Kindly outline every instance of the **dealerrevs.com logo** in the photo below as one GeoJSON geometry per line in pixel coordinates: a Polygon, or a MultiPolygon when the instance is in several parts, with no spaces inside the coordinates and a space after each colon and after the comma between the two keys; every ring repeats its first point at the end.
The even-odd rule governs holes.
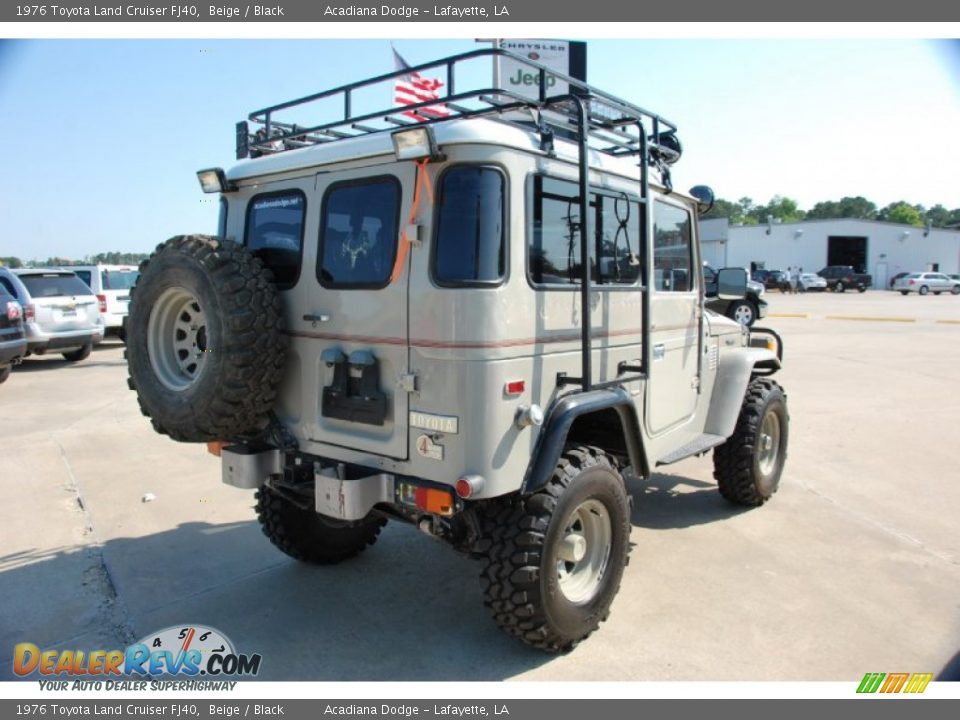
{"type": "Polygon", "coordinates": [[[14,649],[13,670],[17,677],[25,677],[36,674],[45,679],[59,678],[70,679],[108,680],[126,677],[178,676],[192,678],[219,679],[225,676],[255,676],[260,670],[261,654],[239,654],[229,639],[216,629],[199,625],[182,625],[169,627],[148,635],[125,649],[95,650],[41,650],[37,645],[27,642],[17,644],[14,649]]]}

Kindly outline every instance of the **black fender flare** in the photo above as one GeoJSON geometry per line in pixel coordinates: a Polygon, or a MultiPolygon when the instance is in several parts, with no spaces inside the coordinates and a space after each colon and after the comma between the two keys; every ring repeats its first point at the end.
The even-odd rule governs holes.
{"type": "Polygon", "coordinates": [[[570,429],[577,418],[604,410],[612,409],[618,414],[624,433],[624,440],[634,473],[641,478],[649,474],[647,459],[643,446],[634,398],[622,386],[573,394],[562,397],[554,403],[538,436],[533,455],[526,471],[521,489],[521,495],[528,495],[538,491],[547,484],[564,450],[570,429]]]}

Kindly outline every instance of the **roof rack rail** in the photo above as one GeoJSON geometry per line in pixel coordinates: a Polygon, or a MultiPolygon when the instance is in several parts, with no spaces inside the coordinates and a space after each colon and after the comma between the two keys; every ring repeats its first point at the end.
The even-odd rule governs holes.
{"type": "Polygon", "coordinates": [[[237,124],[237,159],[253,157],[380,132],[390,132],[400,126],[430,124],[464,118],[499,116],[509,113],[527,113],[537,126],[553,126],[575,136],[580,127],[577,106],[569,96],[579,96],[588,100],[588,116],[584,129],[590,149],[614,156],[647,155],[647,163],[661,168],[678,160],[681,152],[675,125],[656,114],[522,56],[497,48],[485,48],[402,69],[251,112],[247,120],[237,124]],[[442,96],[419,103],[361,112],[355,110],[357,96],[371,87],[397,80],[413,73],[438,74],[444,81],[442,96]],[[536,78],[538,99],[531,99],[505,87],[482,87],[457,90],[457,69],[483,57],[508,59],[522,66],[536,78]],[[421,121],[409,119],[407,113],[441,107],[444,115],[431,117],[421,113],[421,121]],[[549,95],[549,87],[555,79],[567,84],[569,90],[561,95],[549,95]],[[288,116],[301,115],[295,121],[288,116]],[[250,133],[251,124],[258,129],[250,133]]]}
{"type": "Polygon", "coordinates": [[[649,169],[657,169],[666,192],[672,192],[669,166],[678,160],[682,152],[675,125],[656,114],[529,59],[497,48],[486,48],[411,67],[255,111],[237,125],[237,158],[256,156],[377,133],[395,131],[398,127],[446,122],[460,118],[495,117],[506,122],[515,122],[517,113],[529,113],[533,132],[539,132],[543,148],[550,145],[553,132],[578,144],[580,259],[581,376],[558,375],[558,388],[576,385],[584,392],[617,386],[648,378],[651,361],[650,290],[646,285],[640,286],[642,309],[642,357],[640,366],[628,366],[614,381],[594,382],[592,368],[593,334],[591,318],[591,252],[589,238],[594,238],[590,207],[590,150],[617,157],[638,156],[640,267],[648,268],[652,253],[649,169]],[[439,68],[445,80],[443,95],[422,102],[368,112],[355,112],[356,96],[371,87],[421,72],[436,73],[439,68]],[[457,68],[483,57],[508,59],[529,70],[536,79],[537,96],[534,100],[504,87],[481,87],[463,91],[457,89],[457,68]],[[549,87],[558,80],[568,85],[563,93],[548,94],[549,87]],[[326,103],[324,114],[309,107],[312,103],[326,103]],[[250,122],[258,127],[256,134],[249,134],[250,122]],[[301,115],[296,121],[286,117],[288,113],[301,115]],[[404,116],[414,112],[418,120],[404,116]]]}

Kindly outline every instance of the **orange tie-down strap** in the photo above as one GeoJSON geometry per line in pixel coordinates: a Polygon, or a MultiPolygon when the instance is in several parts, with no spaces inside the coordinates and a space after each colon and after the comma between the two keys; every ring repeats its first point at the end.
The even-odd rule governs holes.
{"type": "Polygon", "coordinates": [[[417,172],[413,202],[407,222],[401,233],[399,246],[395,263],[390,278],[391,285],[399,277],[406,262],[410,244],[406,228],[415,222],[421,198],[421,189],[425,186],[431,205],[434,200],[432,184],[426,166],[430,161],[429,157],[415,162],[417,172]]]}

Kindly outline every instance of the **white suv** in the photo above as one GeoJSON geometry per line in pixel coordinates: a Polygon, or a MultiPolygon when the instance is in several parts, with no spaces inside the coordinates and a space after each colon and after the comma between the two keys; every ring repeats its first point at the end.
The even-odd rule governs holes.
{"type": "Polygon", "coordinates": [[[73,272],[60,268],[37,268],[10,270],[0,267],[0,285],[16,298],[22,307],[28,346],[27,354],[41,355],[51,350],[61,353],[65,359],[75,362],[86,358],[94,345],[103,339],[103,327],[96,298],[91,291],[73,272]]]}
{"type": "Polygon", "coordinates": [[[92,289],[98,300],[100,313],[103,320],[105,335],[113,334],[124,340],[123,322],[128,313],[130,289],[134,286],[139,276],[137,267],[129,265],[115,265],[99,264],[95,265],[70,267],[72,271],[92,289]]]}

